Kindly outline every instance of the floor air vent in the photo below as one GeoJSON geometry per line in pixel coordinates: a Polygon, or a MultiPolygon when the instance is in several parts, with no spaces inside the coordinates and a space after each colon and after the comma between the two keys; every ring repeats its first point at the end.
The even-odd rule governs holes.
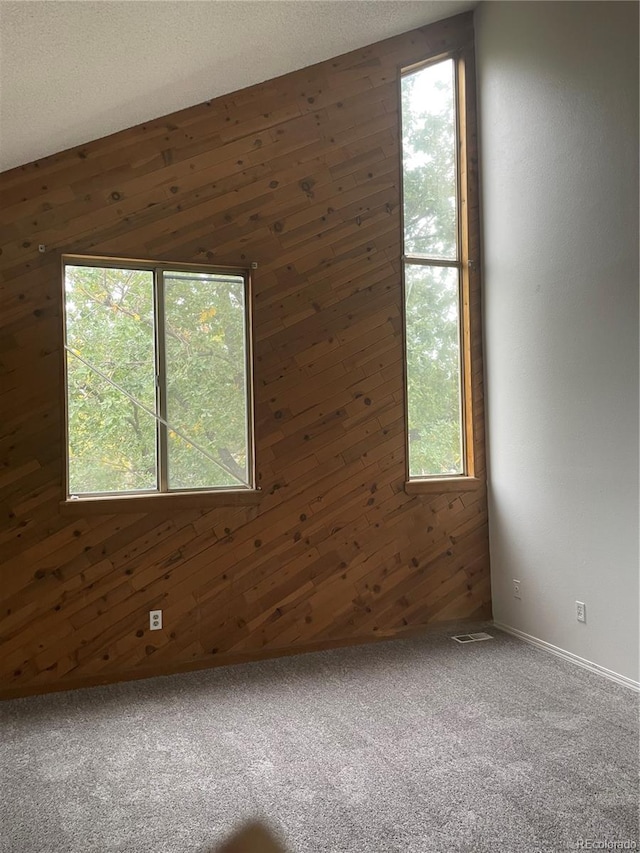
{"type": "Polygon", "coordinates": [[[466,634],[456,635],[451,638],[460,643],[465,643],[476,642],[490,639],[494,638],[490,634],[483,632],[466,634]]]}

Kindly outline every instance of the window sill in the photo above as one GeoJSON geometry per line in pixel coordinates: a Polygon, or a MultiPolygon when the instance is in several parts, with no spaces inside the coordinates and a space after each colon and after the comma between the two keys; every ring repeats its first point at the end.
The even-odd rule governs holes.
{"type": "Polygon", "coordinates": [[[484,481],[478,478],[464,476],[460,477],[432,478],[416,480],[412,480],[405,482],[405,492],[409,495],[434,494],[453,492],[466,492],[478,490],[484,485],[484,481]]]}
{"type": "Polygon", "coordinates": [[[104,514],[174,512],[191,509],[208,509],[220,507],[254,506],[259,504],[262,498],[262,490],[244,490],[240,491],[161,493],[154,494],[68,499],[59,504],[62,514],[80,516],[91,514],[104,514]]]}

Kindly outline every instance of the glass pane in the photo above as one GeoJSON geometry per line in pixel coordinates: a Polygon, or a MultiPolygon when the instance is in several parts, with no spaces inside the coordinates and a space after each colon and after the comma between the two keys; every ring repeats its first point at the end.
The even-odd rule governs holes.
{"type": "Polygon", "coordinates": [[[411,478],[463,474],[463,448],[461,406],[461,381],[459,323],[458,269],[448,267],[432,267],[407,264],[405,268],[407,372],[409,446],[409,470],[411,478]]]}
{"type": "Polygon", "coordinates": [[[67,265],[65,269],[65,303],[66,319],[69,458],[69,494],[156,490],[156,426],[154,418],[108,381],[110,380],[155,413],[155,367],[153,301],[153,274],[149,271],[67,265]]]}
{"type": "Polygon", "coordinates": [[[170,490],[246,485],[250,483],[249,469],[244,282],[243,277],[171,271],[164,273],[165,335],[167,386],[168,456],[168,482],[170,490]]]}
{"type": "Polygon", "coordinates": [[[457,259],[457,232],[456,145],[454,66],[453,60],[446,60],[403,77],[401,86],[402,108],[404,228],[405,253],[425,255],[439,259],[457,259]]]}

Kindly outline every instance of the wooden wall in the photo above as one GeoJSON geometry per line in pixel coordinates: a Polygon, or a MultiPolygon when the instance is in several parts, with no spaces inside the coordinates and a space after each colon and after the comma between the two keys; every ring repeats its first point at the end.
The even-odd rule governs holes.
{"type": "MultiPolygon", "coordinates": [[[[398,634],[436,621],[490,615],[486,490],[409,495],[404,492],[405,471],[400,261],[398,69],[472,35],[470,14],[401,36],[9,171],[1,176],[0,501],[0,669],[4,696],[158,673],[398,634]],[[62,447],[60,437],[61,288],[60,251],[238,265],[254,261],[257,466],[263,497],[259,506],[78,517],[62,514],[62,447]],[[165,630],[149,633],[148,610],[163,608],[165,630]]],[[[478,282],[473,284],[477,465],[484,477],[478,282]]]]}

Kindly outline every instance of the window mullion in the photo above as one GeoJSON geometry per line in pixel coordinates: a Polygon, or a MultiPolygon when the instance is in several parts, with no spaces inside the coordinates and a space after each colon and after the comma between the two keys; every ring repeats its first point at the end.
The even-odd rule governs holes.
{"type": "Polygon", "coordinates": [[[155,377],[156,385],[156,406],[159,417],[157,421],[157,451],[158,491],[163,492],[168,492],[168,439],[166,423],[167,419],[167,387],[166,364],[165,317],[164,274],[162,268],[155,268],[155,329],[156,351],[155,377]]]}
{"type": "Polygon", "coordinates": [[[453,259],[440,259],[423,256],[413,255],[410,254],[403,257],[403,261],[407,264],[411,264],[427,266],[449,267],[460,268],[462,267],[462,261],[453,259]]]}

